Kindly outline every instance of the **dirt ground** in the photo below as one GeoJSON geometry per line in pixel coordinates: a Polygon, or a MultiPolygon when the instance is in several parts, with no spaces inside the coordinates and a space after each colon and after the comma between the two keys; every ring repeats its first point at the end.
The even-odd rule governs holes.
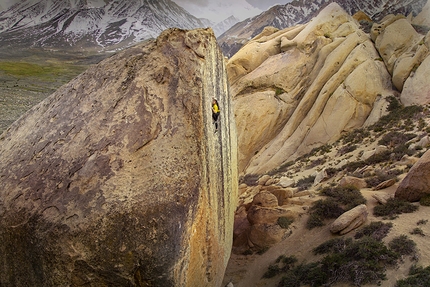
{"type": "MultiPolygon", "coordinates": [[[[237,287],[268,287],[276,286],[281,279],[282,275],[269,279],[261,279],[269,265],[273,263],[282,254],[288,256],[295,255],[299,262],[311,262],[319,259],[312,253],[312,249],[324,242],[339,235],[332,235],[329,230],[330,225],[310,230],[306,229],[305,224],[308,216],[304,213],[302,216],[292,224],[292,234],[286,239],[272,247],[262,255],[242,255],[232,254],[224,277],[223,286],[231,282],[237,287]]],[[[373,207],[379,203],[371,195],[375,193],[383,193],[393,195],[398,185],[398,184],[384,190],[376,191],[365,189],[361,190],[363,196],[367,199],[368,215],[367,225],[373,221],[393,222],[393,226],[388,236],[384,238],[384,242],[389,242],[393,237],[404,234],[406,235],[416,243],[419,254],[419,260],[417,264],[424,267],[430,265],[430,250],[427,245],[430,239],[430,222],[424,225],[419,225],[425,236],[409,234],[413,229],[417,227],[417,221],[428,219],[430,214],[430,207],[423,206],[419,206],[419,210],[413,213],[402,214],[394,220],[383,220],[373,215],[373,207]]],[[[381,282],[383,287],[390,287],[394,286],[397,280],[407,277],[409,269],[412,264],[409,258],[404,258],[404,262],[395,269],[387,270],[387,280],[381,282]]],[[[354,230],[345,236],[354,236],[355,232],[354,230]]],[[[351,285],[339,284],[335,286],[353,286],[351,285]]],[[[378,286],[376,285],[365,285],[368,286],[378,286]]]]}

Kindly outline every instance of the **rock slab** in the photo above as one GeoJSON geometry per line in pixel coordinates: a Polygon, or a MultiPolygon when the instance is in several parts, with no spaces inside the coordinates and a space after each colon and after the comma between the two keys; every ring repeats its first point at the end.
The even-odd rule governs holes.
{"type": "Polygon", "coordinates": [[[119,53],[92,67],[36,106],[10,127],[0,138],[0,256],[3,262],[0,266],[0,286],[220,286],[232,247],[234,213],[237,203],[237,154],[234,118],[230,102],[223,56],[218,47],[212,30],[187,30],[171,29],[165,31],[155,40],[148,41],[119,53]],[[221,108],[220,127],[215,134],[211,116],[211,104],[213,96],[217,98],[221,108]]]}
{"type": "Polygon", "coordinates": [[[413,166],[409,171],[405,178],[401,181],[395,193],[395,197],[401,199],[406,200],[412,202],[418,201],[424,196],[430,194],[430,150],[427,150],[421,157],[413,166]]]}

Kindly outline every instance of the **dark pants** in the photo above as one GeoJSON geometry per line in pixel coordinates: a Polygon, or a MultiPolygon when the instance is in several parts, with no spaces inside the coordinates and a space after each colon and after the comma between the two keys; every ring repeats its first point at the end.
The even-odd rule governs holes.
{"type": "Polygon", "coordinates": [[[212,113],[213,120],[215,124],[215,128],[218,129],[218,123],[219,113],[212,113]]]}

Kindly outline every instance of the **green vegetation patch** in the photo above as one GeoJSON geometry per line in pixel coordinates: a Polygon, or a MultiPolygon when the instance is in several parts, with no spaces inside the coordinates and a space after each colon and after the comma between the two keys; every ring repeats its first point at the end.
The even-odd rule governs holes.
{"type": "Polygon", "coordinates": [[[395,198],[392,198],[388,199],[386,204],[380,205],[375,206],[373,212],[375,216],[380,216],[385,217],[389,219],[393,219],[397,217],[399,214],[406,213],[411,213],[417,210],[418,210],[418,206],[412,204],[412,203],[402,200],[395,198]]]}
{"type": "Polygon", "coordinates": [[[315,255],[325,255],[322,259],[316,262],[296,264],[297,260],[293,257],[280,256],[275,263],[270,265],[263,278],[270,278],[282,274],[283,276],[281,280],[277,286],[281,287],[318,286],[330,286],[336,283],[348,283],[354,286],[360,286],[366,284],[373,284],[380,285],[380,281],[386,279],[386,269],[390,267],[394,268],[400,261],[402,255],[409,255],[416,252],[415,246],[413,241],[404,236],[394,238],[387,246],[381,241],[369,236],[364,236],[356,241],[351,238],[334,238],[320,245],[313,250],[315,255]],[[407,246],[399,249],[399,245],[407,246]],[[284,264],[285,259],[289,259],[284,264]]]}
{"type": "Polygon", "coordinates": [[[23,62],[16,62],[0,61],[0,71],[1,71],[8,75],[20,78],[29,77],[34,77],[46,80],[60,75],[71,74],[77,74],[84,70],[84,68],[74,65],[67,64],[63,63],[53,64],[47,64],[43,65],[35,63],[23,62]]]}
{"type": "Polygon", "coordinates": [[[409,275],[406,279],[399,280],[397,281],[395,286],[398,287],[423,287],[430,286],[430,265],[425,268],[418,266],[414,265],[410,268],[409,275]]]}

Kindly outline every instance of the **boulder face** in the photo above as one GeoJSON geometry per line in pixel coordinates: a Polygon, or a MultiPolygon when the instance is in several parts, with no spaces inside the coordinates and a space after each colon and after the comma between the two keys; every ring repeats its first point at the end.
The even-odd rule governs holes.
{"type": "Polygon", "coordinates": [[[10,127],[0,138],[0,176],[2,184],[0,192],[0,257],[4,261],[0,266],[0,286],[220,286],[232,247],[234,213],[237,197],[237,156],[235,127],[223,57],[211,29],[187,31],[172,29],[164,32],[155,40],[148,41],[117,54],[92,67],[36,106],[10,127]],[[220,127],[216,133],[212,122],[211,105],[213,96],[217,98],[221,109],[220,127]]]}
{"type": "Polygon", "coordinates": [[[424,153],[424,154],[413,166],[410,170],[407,175],[400,183],[395,193],[395,197],[401,199],[406,200],[412,202],[419,201],[422,197],[430,194],[430,149],[424,153]]]}
{"type": "Polygon", "coordinates": [[[395,95],[391,81],[391,77],[368,35],[359,28],[358,22],[349,15],[336,3],[332,3],[307,24],[289,28],[268,34],[268,28],[263,35],[256,36],[230,59],[227,65],[233,99],[238,132],[239,152],[239,168],[240,172],[263,174],[322,145],[333,142],[340,138],[342,133],[374,123],[383,114],[387,104],[386,97],[395,95]]]}
{"type": "MultiPolygon", "coordinates": [[[[400,98],[402,103],[407,106],[414,105],[425,105],[430,103],[430,88],[427,80],[430,69],[430,33],[424,35],[417,32],[411,23],[411,20],[401,15],[388,15],[379,23],[372,25],[371,37],[375,42],[375,46],[378,50],[389,71],[392,76],[393,85],[401,92],[400,98]]],[[[422,13],[428,13],[428,3],[422,13]]]]}

